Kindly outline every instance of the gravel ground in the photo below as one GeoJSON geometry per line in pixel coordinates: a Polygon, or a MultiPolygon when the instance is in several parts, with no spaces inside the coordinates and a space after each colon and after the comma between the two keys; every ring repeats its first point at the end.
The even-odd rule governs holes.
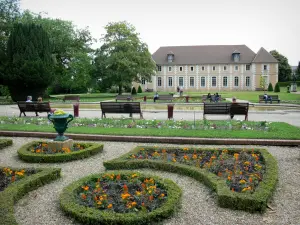
{"type": "MultiPolygon", "coordinates": [[[[269,204],[272,209],[268,209],[266,213],[262,214],[252,214],[242,211],[232,210],[218,207],[215,194],[202,184],[191,178],[172,173],[156,171],[144,169],[138,171],[148,173],[171,179],[177,183],[183,190],[182,207],[178,214],[171,218],[163,222],[163,224],[173,225],[174,224],[195,224],[199,225],[218,224],[273,224],[300,224],[300,161],[300,147],[278,147],[260,146],[269,150],[273,156],[277,158],[279,165],[279,183],[272,199],[269,204]]],[[[33,225],[37,224],[54,225],[61,224],[65,225],[72,224],[78,224],[71,218],[66,217],[60,209],[59,204],[59,194],[63,188],[75,180],[93,173],[105,172],[102,161],[115,158],[129,151],[134,147],[143,144],[139,143],[111,142],[104,142],[104,152],[87,159],[64,163],[46,164],[30,163],[26,163],[18,159],[16,151],[22,145],[30,141],[37,140],[33,138],[14,138],[14,142],[13,146],[0,150],[0,163],[2,166],[23,167],[58,167],[62,168],[62,178],[31,192],[20,200],[15,206],[15,216],[19,224],[24,225],[33,225]]],[[[175,145],[159,144],[165,146],[173,146],[175,145]]],[[[258,146],[246,146],[250,148],[258,146]]],[[[144,144],[147,145],[155,145],[153,144],[144,144]]],[[[214,146],[217,147],[225,147],[223,146],[214,146]]],[[[233,147],[241,147],[239,146],[230,146],[233,147]]]]}

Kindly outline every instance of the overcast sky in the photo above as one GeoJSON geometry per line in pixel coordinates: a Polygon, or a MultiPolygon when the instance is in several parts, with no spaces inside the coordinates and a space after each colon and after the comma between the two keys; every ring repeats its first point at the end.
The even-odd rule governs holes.
{"type": "MultiPolygon", "coordinates": [[[[100,38],[104,32],[104,26],[109,22],[115,22],[125,20],[134,25],[139,33],[142,40],[148,44],[150,52],[153,53],[161,46],[198,45],[216,45],[245,44],[255,52],[262,46],[268,51],[275,49],[288,58],[291,65],[297,65],[300,60],[300,14],[299,12],[300,0],[254,0],[250,1],[236,0],[152,0],[145,1],[139,0],[26,0],[21,0],[21,8],[30,10],[36,13],[43,12],[47,12],[49,17],[58,18],[73,21],[77,26],[81,28],[88,26],[94,38],[100,38]]],[[[98,42],[94,47],[100,47],[98,42]]]]}

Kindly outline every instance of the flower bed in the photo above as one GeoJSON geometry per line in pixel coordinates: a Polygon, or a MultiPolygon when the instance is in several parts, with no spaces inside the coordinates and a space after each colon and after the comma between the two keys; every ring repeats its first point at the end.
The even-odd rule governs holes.
{"type": "Polygon", "coordinates": [[[174,172],[190,176],[202,182],[217,192],[219,206],[245,210],[250,212],[259,211],[264,211],[268,200],[271,196],[275,188],[278,179],[277,162],[265,149],[218,149],[174,148],[144,147],[138,147],[130,152],[116,159],[110,161],[104,162],[104,166],[108,169],[133,169],[147,167],[174,172]]]}
{"type": "Polygon", "coordinates": [[[14,216],[14,204],[23,196],[27,193],[38,188],[40,186],[42,186],[60,177],[60,173],[61,169],[57,168],[47,168],[33,169],[18,168],[20,169],[14,168],[0,168],[1,171],[4,171],[6,178],[9,182],[6,182],[3,191],[0,191],[0,220],[2,225],[18,225],[14,216]],[[16,178],[15,182],[11,182],[13,177],[12,173],[16,178]]]}
{"type": "Polygon", "coordinates": [[[0,149],[2,149],[8,146],[12,145],[13,141],[10,139],[0,139],[0,149]]]}
{"type": "Polygon", "coordinates": [[[48,147],[48,142],[40,142],[34,141],[22,146],[18,151],[19,157],[25,161],[30,162],[62,162],[80,159],[85,158],[98,153],[103,150],[103,145],[94,143],[76,143],[73,145],[73,149],[66,148],[58,149],[52,149],[48,147]]]}
{"type": "Polygon", "coordinates": [[[171,216],[177,210],[180,200],[181,194],[181,190],[176,184],[169,180],[163,180],[157,177],[152,177],[137,173],[129,172],[116,171],[111,173],[98,174],[86,177],[77,181],[65,188],[60,196],[60,203],[63,210],[69,215],[86,224],[148,224],[171,216]]]}

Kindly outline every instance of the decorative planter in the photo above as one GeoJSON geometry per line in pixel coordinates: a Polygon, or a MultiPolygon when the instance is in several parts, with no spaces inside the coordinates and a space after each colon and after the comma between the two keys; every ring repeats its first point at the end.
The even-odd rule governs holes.
{"type": "Polygon", "coordinates": [[[74,119],[73,115],[69,114],[58,115],[48,114],[48,118],[54,125],[55,130],[57,131],[58,135],[54,140],[55,141],[64,141],[68,139],[68,137],[64,136],[64,133],[68,127],[68,124],[74,119]]]}

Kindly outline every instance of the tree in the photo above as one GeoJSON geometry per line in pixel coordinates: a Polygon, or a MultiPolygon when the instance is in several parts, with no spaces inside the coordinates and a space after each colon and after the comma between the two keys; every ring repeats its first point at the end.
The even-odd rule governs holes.
{"type": "Polygon", "coordinates": [[[272,83],[269,83],[268,88],[268,92],[273,92],[273,88],[272,83]]]}
{"type": "Polygon", "coordinates": [[[142,89],[140,85],[138,87],[138,93],[142,93],[142,89]]]}
{"type": "Polygon", "coordinates": [[[297,81],[298,80],[300,80],[300,62],[299,60],[298,65],[296,71],[295,72],[297,81]]]}
{"type": "Polygon", "coordinates": [[[136,95],[137,93],[136,89],[137,88],[133,87],[131,93],[132,95],[136,95]]]}
{"type": "Polygon", "coordinates": [[[102,62],[98,64],[99,60],[96,59],[95,63],[98,71],[102,71],[102,75],[105,79],[109,79],[115,85],[119,86],[119,94],[122,94],[122,87],[129,85],[134,81],[141,82],[141,79],[150,80],[152,75],[155,74],[156,69],[156,65],[152,58],[147,45],[139,39],[139,35],[131,24],[124,22],[117,22],[115,23],[110,23],[105,27],[106,33],[102,39],[103,44],[98,51],[96,57],[101,58],[102,62]]]}
{"type": "Polygon", "coordinates": [[[273,50],[269,52],[272,56],[278,60],[278,67],[279,81],[287,81],[291,80],[291,75],[292,71],[290,66],[288,62],[288,59],[275,50],[273,50]]]}
{"type": "Polygon", "coordinates": [[[26,100],[26,95],[32,95],[34,99],[43,94],[46,88],[50,85],[53,80],[53,76],[54,60],[52,54],[52,47],[47,32],[44,31],[42,27],[34,24],[21,24],[19,23],[14,25],[14,29],[10,35],[7,46],[7,51],[8,65],[4,79],[4,83],[8,86],[13,101],[17,101],[26,100]]]}
{"type": "Polygon", "coordinates": [[[266,84],[266,80],[261,74],[260,79],[260,88],[262,88],[265,92],[266,84]]]}
{"type": "Polygon", "coordinates": [[[280,87],[278,81],[275,86],[274,92],[280,92],[280,87]]]}

